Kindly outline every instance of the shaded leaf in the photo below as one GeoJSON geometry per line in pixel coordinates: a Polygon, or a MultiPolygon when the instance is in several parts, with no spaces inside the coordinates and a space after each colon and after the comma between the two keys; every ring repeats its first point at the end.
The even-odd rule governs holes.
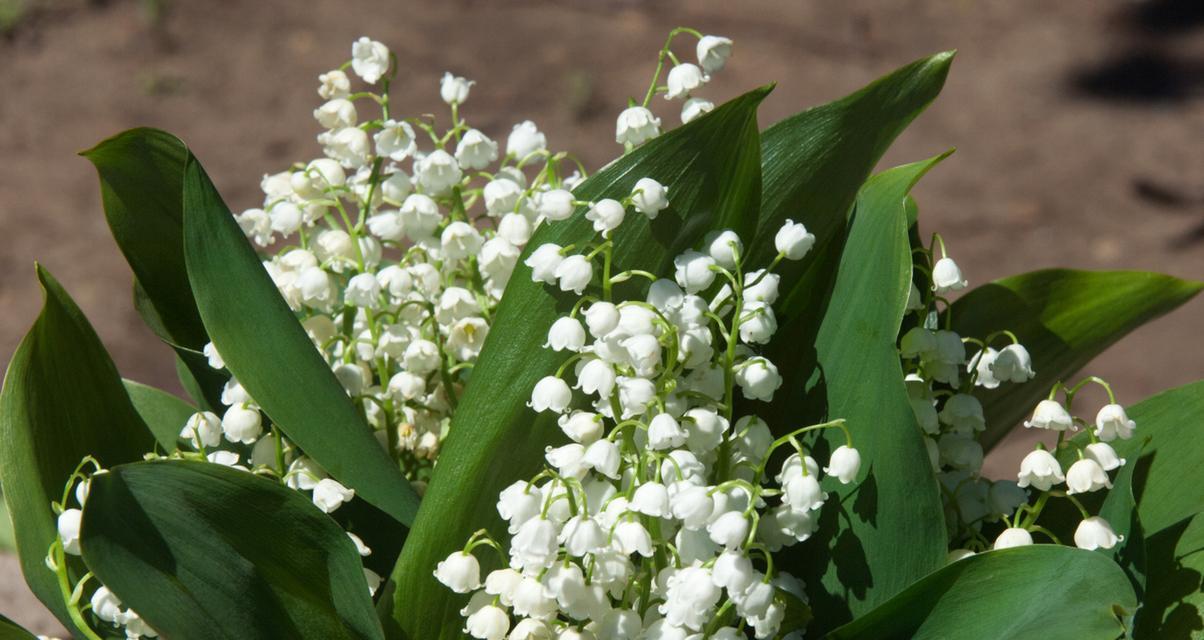
{"type": "Polygon", "coordinates": [[[370,598],[358,552],[346,533],[302,494],[252,474],[219,465],[189,461],[158,461],[123,465],[93,477],[83,521],[81,544],[85,560],[99,579],[164,637],[182,639],[383,638],[370,598]]]}
{"type": "MultiPolygon", "coordinates": [[[[820,373],[807,392],[826,407],[826,419],[845,418],[864,463],[861,482],[837,488],[822,512],[819,531],[799,549],[788,569],[804,574],[819,631],[825,631],[873,608],[942,564],[947,543],[939,490],[920,431],[910,407],[896,344],[912,273],[904,200],[910,188],[945,155],[882,172],[866,183],[858,197],[828,308],[815,341],[820,373]]],[[[843,444],[843,436],[832,430],[828,445],[843,444]]],[[[788,369],[794,362],[780,362],[788,369]]]]}
{"type": "Polygon", "coordinates": [[[993,332],[1005,329],[1013,331],[1031,354],[1036,377],[1026,384],[1005,384],[994,390],[979,389],[974,393],[983,403],[988,429],[979,437],[984,449],[990,450],[1048,393],[1053,384],[1072,375],[1105,349],[1135,328],[1177,307],[1196,295],[1204,284],[1148,272],[1095,272],[1060,269],[1050,269],[1009,277],[974,289],[956,301],[952,307],[953,330],[964,336],[981,338],[993,332]]]}
{"type": "MultiPolygon", "coordinates": [[[[136,128],[118,134],[81,153],[97,169],[106,220],[119,247],[135,275],[134,306],[146,323],[159,337],[178,351],[199,353],[208,339],[194,300],[185,267],[183,245],[182,180],[188,149],[178,138],[166,132],[150,128],[136,128]]],[[[197,359],[184,357],[189,373],[199,381],[203,400],[211,407],[219,407],[218,395],[225,378],[197,359]]]]}
{"type": "Polygon", "coordinates": [[[334,478],[356,491],[360,497],[405,524],[411,524],[419,502],[415,492],[373,434],[373,430],[355,406],[282,297],[252,247],[199,163],[190,156],[184,174],[184,248],[189,279],[204,325],[230,371],[278,427],[334,478]]]}
{"type": "Polygon", "coordinates": [[[175,451],[178,446],[179,434],[189,418],[196,412],[196,408],[176,396],[156,388],[130,380],[123,380],[124,385],[134,407],[153,434],[160,448],[167,453],[175,451]]]}
{"type": "MultiPolygon", "coordinates": [[[[548,328],[557,316],[568,312],[575,299],[531,280],[530,269],[519,262],[497,310],[490,333],[458,409],[417,520],[392,576],[397,584],[392,615],[400,627],[390,630],[392,636],[404,633],[413,638],[458,637],[463,623],[458,612],[466,600],[437,583],[431,575],[437,561],[464,543],[474,530],[487,526],[495,535],[506,532],[494,508],[499,490],[519,478],[532,476],[541,468],[544,447],[563,438],[550,414],[536,415],[525,405],[537,380],[563,363],[564,356],[543,348],[548,328]]],[[[643,216],[631,215],[615,234],[616,271],[633,268],[664,274],[678,253],[699,243],[708,230],[730,228],[745,236],[753,231],[761,181],[755,109],[768,90],[763,88],[743,96],[682,127],[657,138],[607,166],[576,189],[576,198],[584,200],[626,196],[639,178],[652,177],[668,187],[670,206],[651,223],[643,216]]],[[[595,235],[581,209],[568,221],[541,225],[528,245],[528,251],[550,241],[561,245],[588,240],[595,235]]]]}
{"type": "Polygon", "coordinates": [[[91,455],[107,466],[140,459],[144,453],[153,449],[155,441],[129,399],[116,368],[87,319],[58,282],[40,265],[36,273],[46,297],[41,313],[16,350],[9,365],[0,397],[0,479],[13,522],[22,570],[31,590],[68,629],[74,629],[63,603],[56,577],[44,564],[48,548],[57,537],[56,520],[50,502],[62,500],[65,483],[84,457],[91,455]]]}
{"type": "Polygon", "coordinates": [[[0,640],[36,640],[36,636],[2,615],[0,615],[0,640]]]}
{"type": "Polygon", "coordinates": [[[1104,554],[1051,545],[1035,545],[980,554],[955,562],[929,575],[873,611],[831,633],[833,640],[910,638],[919,639],[954,638],[1040,638],[1048,640],[1113,639],[1124,633],[1117,609],[1131,615],[1138,603],[1123,572],[1104,554]]]}

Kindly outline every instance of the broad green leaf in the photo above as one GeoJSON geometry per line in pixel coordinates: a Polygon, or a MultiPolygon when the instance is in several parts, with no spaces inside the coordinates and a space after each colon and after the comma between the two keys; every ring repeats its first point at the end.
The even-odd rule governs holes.
{"type": "MultiPolygon", "coordinates": [[[[392,615],[399,626],[389,634],[417,639],[458,637],[463,623],[458,612],[466,600],[437,583],[431,575],[437,561],[464,543],[474,530],[487,526],[496,536],[506,532],[494,508],[499,490],[516,479],[532,476],[540,469],[545,447],[564,438],[549,414],[536,415],[525,405],[536,382],[563,362],[564,356],[542,348],[550,323],[570,309],[574,300],[530,279],[530,269],[519,262],[492,323],[490,333],[459,406],[419,514],[392,577],[397,584],[392,615]]],[[[704,117],[653,140],[607,166],[580,186],[574,194],[581,200],[626,196],[641,177],[651,177],[668,186],[670,206],[651,223],[643,216],[631,216],[615,234],[616,271],[632,267],[665,274],[674,256],[700,242],[707,231],[728,227],[747,237],[754,228],[761,181],[755,109],[769,90],[761,89],[737,98],[704,117]]],[[[549,242],[565,245],[595,237],[581,209],[569,221],[540,225],[527,250],[549,242]]]]}
{"type": "Polygon", "coordinates": [[[167,453],[175,451],[178,446],[179,434],[189,418],[196,412],[196,408],[176,396],[156,388],[130,380],[125,380],[124,385],[132,403],[140,416],[153,434],[160,447],[167,453]]]}
{"type": "MultiPolygon", "coordinates": [[[[942,564],[947,543],[938,486],[907,396],[896,341],[909,290],[911,263],[904,202],[909,189],[945,155],[885,171],[867,182],[858,197],[829,303],[815,342],[820,374],[807,393],[826,406],[826,419],[844,418],[863,459],[862,479],[853,485],[836,487],[822,513],[819,530],[807,543],[799,546],[786,570],[804,573],[817,628],[808,632],[823,632],[879,605],[942,564]]],[[[830,446],[843,443],[843,437],[833,430],[827,440],[830,446]]],[[[795,365],[789,361],[777,363],[785,369],[795,365]]]]}
{"type": "Polygon", "coordinates": [[[332,519],[312,505],[304,495],[249,473],[217,465],[191,461],[156,461],[117,466],[105,474],[93,476],[83,521],[81,545],[87,566],[128,606],[137,611],[161,636],[178,640],[224,638],[242,640],[287,638],[306,639],[370,639],[383,638],[354,543],[332,519]]]}
{"type": "Polygon", "coordinates": [[[7,505],[3,498],[2,487],[0,487],[0,551],[5,552],[10,552],[14,551],[16,547],[15,534],[7,505]]]}
{"type": "Polygon", "coordinates": [[[983,403],[988,427],[980,439],[985,450],[992,448],[1048,393],[1053,384],[1072,375],[1109,346],[1137,327],[1179,306],[1197,294],[1204,284],[1148,272],[1094,272],[1051,268],[1007,278],[978,287],[957,300],[952,307],[953,329],[963,336],[982,338],[993,332],[1005,329],[1013,331],[1031,354],[1036,377],[1026,384],[1005,384],[994,390],[978,389],[975,394],[983,403]]]}
{"type": "Polygon", "coordinates": [[[98,171],[106,220],[117,243],[135,275],[135,307],[149,327],[162,339],[179,352],[191,375],[198,380],[209,405],[215,406],[224,377],[208,368],[203,359],[187,356],[186,352],[199,353],[208,339],[194,300],[185,268],[183,248],[182,180],[188,149],[178,138],[166,132],[149,128],[136,128],[116,135],[81,153],[98,171]]]}
{"type": "Polygon", "coordinates": [[[1132,470],[1139,517],[1145,533],[1146,597],[1137,619],[1138,637],[1187,637],[1204,632],[1204,597],[1201,576],[1204,572],[1204,518],[1199,515],[1204,509],[1204,465],[1200,464],[1204,451],[1201,438],[1204,433],[1204,380],[1155,395],[1129,408],[1127,413],[1138,424],[1133,438],[1109,443],[1128,461],[1127,468],[1132,470]]]}
{"type": "MultiPolygon", "coordinates": [[[[932,102],[941,91],[953,59],[953,52],[944,52],[907,64],[843,99],[804,111],[775,124],[762,133],[762,203],[755,242],[749,244],[753,265],[770,259],[776,250],[772,239],[786,218],[803,223],[816,237],[815,247],[801,262],[786,262],[779,267],[783,285],[781,298],[775,307],[780,329],[765,354],[776,362],[800,363],[781,370],[785,389],[802,388],[815,369],[815,337],[831,292],[847,231],[848,214],[864,181],[895,138],[932,102]]],[[[781,421],[787,417],[796,418],[803,409],[801,395],[783,395],[761,415],[779,432],[787,427],[781,421]]]]}
{"type": "Polygon", "coordinates": [[[36,636],[2,615],[0,615],[0,640],[36,640],[36,636]]]}
{"type": "Polygon", "coordinates": [[[1040,638],[1044,640],[1115,639],[1125,632],[1119,616],[1131,615],[1138,604],[1124,573],[1104,554],[1051,545],[1033,546],[985,552],[953,563],[922,579],[880,607],[829,634],[833,640],[858,640],[974,638],[1040,638]]]}
{"type": "Polygon", "coordinates": [[[116,368],[87,319],[57,281],[39,265],[36,272],[46,297],[41,313],[11,358],[0,397],[0,479],[13,522],[22,570],[31,590],[68,629],[73,629],[54,574],[44,566],[48,548],[57,537],[56,520],[50,502],[62,500],[65,482],[86,455],[92,455],[105,466],[136,460],[155,447],[153,438],[129,399],[116,368]]]}
{"type": "Polygon", "coordinates": [[[1146,553],[1149,570],[1149,580],[1141,608],[1138,612],[1134,638],[1199,638],[1204,629],[1204,516],[1198,514],[1166,527],[1146,539],[1146,553]]]}
{"type": "Polygon", "coordinates": [[[195,157],[190,156],[184,172],[184,253],[192,288],[204,325],[230,371],[280,429],[334,478],[356,491],[359,496],[406,525],[412,523],[419,498],[377,439],[282,297],[247,239],[195,157]]]}

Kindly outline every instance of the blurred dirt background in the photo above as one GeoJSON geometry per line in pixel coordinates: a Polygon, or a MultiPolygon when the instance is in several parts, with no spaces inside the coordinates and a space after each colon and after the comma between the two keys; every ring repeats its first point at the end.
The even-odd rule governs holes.
{"type": "MultiPolygon", "coordinates": [[[[0,0],[0,362],[6,362],[41,304],[31,268],[36,258],[56,274],[88,314],[126,377],[175,388],[170,354],[140,323],[129,301],[130,275],[105,226],[93,169],[74,153],[130,126],[151,125],[174,131],[192,146],[234,210],[259,204],[259,176],[316,155],[316,75],[348,59],[351,41],[362,34],[381,40],[400,56],[402,70],[392,96],[399,113],[443,112],[436,85],[445,69],[478,80],[465,111],[475,126],[502,138],[516,120],[535,119],[556,149],[570,150],[595,169],[617,154],[612,125],[627,96],[642,93],[667,30],[681,24],[734,38],[736,56],[703,94],[719,102],[757,84],[780,83],[761,109],[762,125],[845,94],[899,65],[933,51],[960,50],[942,97],[898,142],[882,166],[920,159],[955,145],[959,150],[916,189],[925,229],[942,231],[973,284],[1045,266],[1147,269],[1204,279],[1204,4],[1200,0],[975,2],[971,0],[689,2],[586,1],[538,2],[399,2],[337,1],[0,0]]],[[[1204,300],[1140,329],[1088,368],[1113,382],[1123,403],[1203,377],[1204,300]]],[[[58,627],[27,592],[12,558],[0,556],[0,612],[44,634],[58,627]]],[[[1032,438],[1020,432],[988,460],[988,474],[1008,476],[1032,438]]],[[[676,125],[674,107],[662,113],[676,125]]]]}

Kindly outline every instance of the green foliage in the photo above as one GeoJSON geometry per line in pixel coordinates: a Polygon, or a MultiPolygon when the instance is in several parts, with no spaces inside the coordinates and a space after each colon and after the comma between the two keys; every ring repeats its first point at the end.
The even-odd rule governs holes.
{"type": "Polygon", "coordinates": [[[356,491],[360,497],[405,524],[411,524],[418,506],[418,496],[381,447],[368,423],[356,408],[295,317],[199,163],[191,156],[184,170],[184,250],[188,275],[198,310],[208,332],[229,369],[275,424],[333,477],[356,491]]]}
{"type": "Polygon", "coordinates": [[[1093,272],[1062,269],[1050,269],[1010,277],[976,288],[957,300],[952,307],[953,330],[964,336],[985,336],[995,331],[1006,329],[1014,332],[1032,355],[1036,377],[1026,384],[1001,386],[994,390],[979,389],[974,393],[983,403],[988,430],[979,438],[987,451],[1000,441],[1049,391],[1053,384],[1072,375],[1109,346],[1137,327],[1176,308],[1196,295],[1204,284],[1148,272],[1093,272]]]}
{"type": "Polygon", "coordinates": [[[84,517],[83,553],[90,570],[164,637],[176,639],[374,639],[383,637],[367,590],[356,546],[337,523],[313,507],[305,496],[275,482],[223,466],[193,461],[160,461],[121,465],[93,478],[84,517]]]}
{"type": "MultiPolygon", "coordinates": [[[[845,418],[868,475],[850,487],[832,486],[839,498],[830,500],[821,517],[819,532],[796,550],[798,568],[809,588],[819,630],[827,630],[874,607],[942,564],[947,547],[942,502],[922,437],[909,404],[895,341],[902,321],[911,279],[911,260],[904,200],[911,187],[944,156],[886,171],[868,181],[858,197],[830,300],[815,343],[819,371],[806,392],[825,406],[828,418],[845,418]],[[816,562],[814,558],[832,558],[832,562],[816,562]]],[[[828,438],[831,448],[843,443],[834,434],[828,438]]]]}
{"type": "Polygon", "coordinates": [[[1003,638],[1037,637],[1048,640],[1120,637],[1125,631],[1119,616],[1132,615],[1138,603],[1123,572],[1103,554],[1056,546],[1038,545],[983,553],[953,563],[914,584],[878,608],[831,633],[832,640],[872,639],[1003,638]]]}
{"type": "Polygon", "coordinates": [[[166,453],[176,451],[178,444],[179,434],[183,426],[197,409],[175,396],[159,389],[126,379],[124,385],[136,411],[152,432],[160,448],[166,453]]]}
{"type": "Polygon", "coordinates": [[[85,456],[91,455],[106,466],[137,460],[156,446],[151,434],[132,404],[115,367],[88,321],[60,284],[39,265],[37,275],[45,294],[44,305],[32,328],[19,345],[9,365],[0,397],[0,479],[14,526],[22,569],[31,590],[68,628],[72,628],[55,575],[44,566],[48,548],[57,537],[55,516],[49,504],[62,499],[64,484],[85,456]]]}

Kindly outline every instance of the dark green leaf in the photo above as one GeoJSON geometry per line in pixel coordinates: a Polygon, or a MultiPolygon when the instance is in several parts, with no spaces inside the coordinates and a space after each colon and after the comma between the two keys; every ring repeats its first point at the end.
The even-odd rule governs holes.
{"type": "Polygon", "coordinates": [[[167,453],[177,450],[179,434],[189,418],[196,412],[196,408],[175,396],[159,389],[130,380],[125,380],[124,384],[129,397],[140,416],[154,435],[160,447],[167,453]]]}
{"type": "Polygon", "coordinates": [[[1139,517],[1145,531],[1146,598],[1138,617],[1138,637],[1188,637],[1204,630],[1201,575],[1204,571],[1204,517],[1199,516],[1204,510],[1204,465],[1200,464],[1204,451],[1201,438],[1204,427],[1204,380],[1155,395],[1129,408],[1128,414],[1138,424],[1133,438],[1110,443],[1128,461],[1125,468],[1132,470],[1139,517]]]}
{"type": "MultiPolygon", "coordinates": [[[[163,340],[178,351],[200,352],[208,339],[194,300],[185,268],[183,249],[182,180],[188,149],[178,138],[166,132],[149,128],[137,128],[119,134],[82,153],[98,171],[106,220],[119,247],[135,275],[135,307],[149,327],[163,340]]],[[[208,368],[203,359],[184,358],[191,374],[199,380],[204,399],[213,408],[225,377],[208,368]]]]}
{"type": "MultiPolygon", "coordinates": [[[[456,414],[420,512],[392,578],[397,582],[393,617],[412,638],[458,637],[462,624],[458,611],[465,601],[437,583],[431,574],[437,561],[462,545],[475,529],[487,527],[496,534],[505,533],[494,508],[498,492],[509,483],[539,471],[545,446],[561,438],[555,419],[533,413],[525,406],[536,380],[553,372],[565,358],[541,347],[551,322],[570,308],[573,300],[531,280],[529,268],[519,262],[497,311],[487,341],[456,414]]],[[[671,205],[651,224],[644,216],[631,216],[615,234],[616,270],[638,268],[663,274],[676,254],[699,243],[707,231],[728,227],[743,235],[750,234],[756,221],[749,213],[757,210],[761,182],[755,110],[768,90],[753,91],[680,128],[655,139],[604,168],[575,190],[579,200],[626,196],[641,177],[651,177],[668,186],[671,205]]],[[[569,221],[541,226],[528,245],[529,250],[549,241],[564,245],[595,237],[581,209],[569,221]]]]}
{"type": "Polygon", "coordinates": [[[411,523],[418,506],[418,496],[374,436],[373,431],[352,402],[282,297],[245,236],[198,162],[190,157],[184,172],[184,252],[193,292],[204,324],[227,367],[278,427],[333,477],[356,491],[360,497],[407,525],[411,523]]]}
{"type": "Polygon", "coordinates": [[[0,398],[0,477],[14,525],[22,570],[32,591],[68,628],[72,628],[55,575],[44,566],[48,548],[57,537],[56,520],[50,502],[61,500],[66,481],[85,456],[91,455],[107,466],[139,459],[154,447],[154,439],[129,400],[116,368],[86,318],[57,281],[39,265],[36,272],[46,297],[41,313],[11,359],[0,398]]]}
{"type": "Polygon", "coordinates": [[[37,640],[34,635],[7,618],[0,614],[0,640],[37,640]]]}
{"type": "Polygon", "coordinates": [[[163,636],[174,640],[223,638],[243,640],[289,638],[303,639],[382,638],[355,545],[340,527],[302,495],[275,482],[219,465],[188,461],[160,461],[121,465],[93,478],[84,514],[81,543],[85,561],[98,578],[163,636]]]}
{"type": "MultiPolygon", "coordinates": [[[[823,511],[818,532],[799,549],[788,569],[804,574],[819,631],[825,631],[875,607],[939,566],[945,557],[947,543],[938,486],[908,400],[896,343],[909,289],[911,262],[904,202],[909,189],[943,156],[885,171],[866,183],[858,197],[828,308],[815,341],[820,373],[807,393],[826,406],[827,419],[845,418],[863,458],[863,481],[838,488],[823,511]]],[[[837,443],[844,437],[833,431],[828,443],[837,443]]],[[[788,369],[793,362],[778,362],[788,369]]]]}
{"type": "MultiPolygon", "coordinates": [[[[847,231],[847,216],[860,188],[890,144],[940,93],[953,59],[953,52],[943,52],[906,65],[843,99],[804,111],[777,123],[762,133],[762,203],[755,242],[748,244],[753,264],[760,264],[773,257],[773,237],[786,218],[801,222],[817,237],[814,249],[801,262],[781,264],[783,290],[775,309],[780,329],[766,353],[775,362],[796,362],[800,365],[783,369],[784,389],[801,388],[815,369],[814,339],[829,298],[847,231]]],[[[773,428],[784,428],[780,418],[799,416],[801,397],[784,396],[763,414],[773,428]]]]}
{"type": "Polygon", "coordinates": [[[1121,636],[1125,630],[1118,615],[1131,615],[1138,604],[1124,573],[1104,554],[1051,545],[1032,546],[987,552],[952,563],[911,586],[875,610],[831,633],[833,640],[859,640],[973,638],[1039,638],[1049,640],[1113,639],[1121,636]]]}
{"type": "Polygon", "coordinates": [[[988,427],[980,438],[985,450],[992,448],[1048,393],[1053,384],[1072,375],[1105,349],[1135,328],[1177,307],[1197,294],[1204,284],[1148,272],[1094,272],[1060,269],[1050,269],[1006,278],[974,289],[955,302],[952,308],[953,330],[964,336],[981,338],[995,331],[1006,329],[1013,331],[1031,354],[1036,377],[1026,384],[1005,384],[994,390],[979,389],[976,394],[983,403],[988,427]]]}

